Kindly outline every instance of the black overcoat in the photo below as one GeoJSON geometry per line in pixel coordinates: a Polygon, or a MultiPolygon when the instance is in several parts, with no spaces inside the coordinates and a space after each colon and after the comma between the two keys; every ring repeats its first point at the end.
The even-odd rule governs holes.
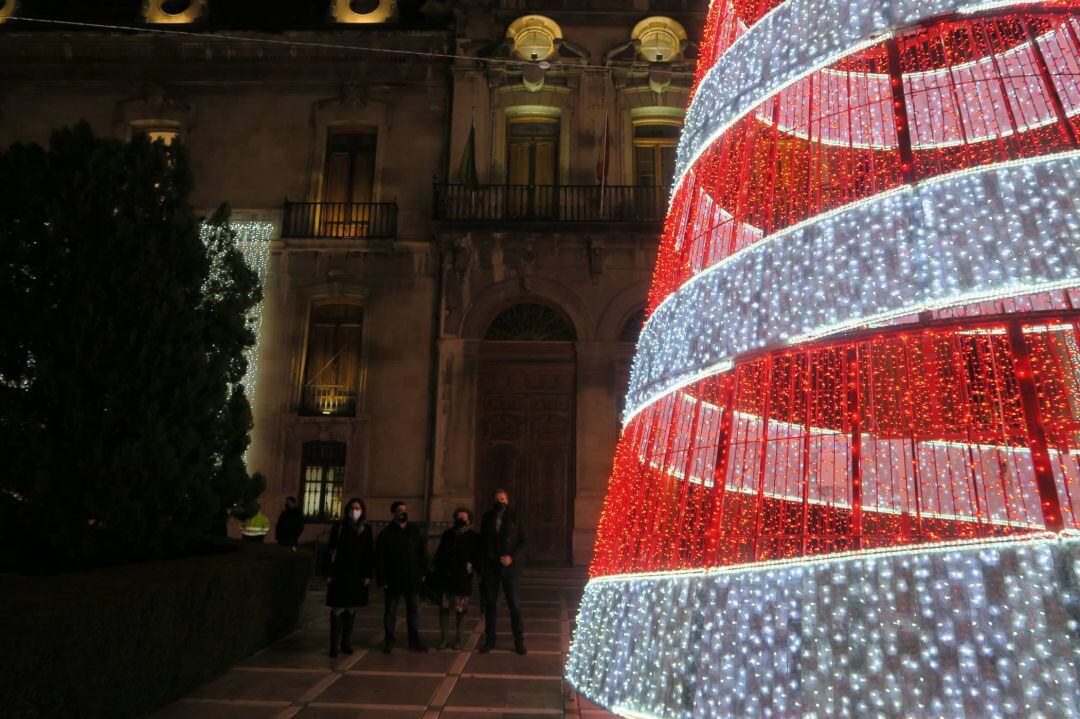
{"type": "Polygon", "coordinates": [[[372,527],[366,522],[355,523],[342,519],[332,526],[327,549],[327,560],[325,564],[325,576],[329,578],[326,605],[332,607],[359,607],[368,605],[368,587],[364,581],[374,578],[375,557],[372,527]]]}
{"type": "Polygon", "coordinates": [[[480,535],[472,529],[461,532],[449,528],[442,535],[435,555],[434,564],[437,577],[437,587],[439,591],[456,596],[470,596],[472,592],[472,576],[481,570],[482,553],[480,551],[480,535]],[[470,563],[473,568],[472,574],[467,570],[470,563]]]}
{"type": "Polygon", "coordinates": [[[426,538],[414,524],[407,524],[403,528],[396,522],[392,522],[380,532],[376,544],[376,573],[379,584],[399,593],[420,592],[427,569],[426,538]]]}
{"type": "Polygon", "coordinates": [[[514,507],[507,507],[503,513],[501,525],[496,529],[497,510],[491,509],[483,515],[481,526],[481,544],[484,557],[484,571],[513,576],[518,574],[526,562],[526,541],[525,530],[514,507]],[[503,567],[498,558],[510,555],[513,561],[509,567],[503,567]]]}
{"type": "Polygon", "coordinates": [[[298,540],[302,534],[305,526],[304,516],[301,510],[297,507],[293,507],[288,509],[283,510],[278,519],[275,529],[275,536],[277,543],[286,546],[296,546],[298,540]]]}

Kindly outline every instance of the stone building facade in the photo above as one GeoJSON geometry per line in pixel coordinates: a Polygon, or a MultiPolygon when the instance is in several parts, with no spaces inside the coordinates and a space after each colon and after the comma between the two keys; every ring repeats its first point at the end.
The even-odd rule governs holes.
{"type": "Polygon", "coordinates": [[[236,222],[268,227],[269,257],[252,401],[255,420],[248,465],[269,479],[262,507],[273,518],[290,494],[313,516],[307,533],[319,534],[344,497],[364,496],[372,518],[384,518],[393,499],[407,500],[414,518],[442,521],[459,505],[484,509],[495,486],[509,489],[527,521],[533,561],[555,564],[587,562],[619,428],[619,408],[644,307],[679,129],[690,87],[704,0],[522,0],[258,2],[254,0],[133,0],[94,10],[79,2],[0,2],[0,114],[0,143],[47,140],[51,129],[86,119],[98,134],[127,138],[138,132],[184,143],[195,174],[195,205],[207,212],[228,200],[236,222]],[[76,21],[90,25],[58,25],[35,20],[76,21]]]}

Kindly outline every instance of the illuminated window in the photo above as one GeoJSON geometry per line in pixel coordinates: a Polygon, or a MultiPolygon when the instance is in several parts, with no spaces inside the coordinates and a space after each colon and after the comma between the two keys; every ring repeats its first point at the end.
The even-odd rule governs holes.
{"type": "Polygon", "coordinates": [[[337,23],[352,24],[378,24],[390,22],[397,18],[397,10],[398,0],[331,0],[331,16],[337,23]]]}
{"type": "Polygon", "coordinates": [[[136,129],[135,135],[145,137],[151,142],[162,141],[166,146],[170,146],[179,140],[180,134],[178,130],[172,129],[148,128],[144,129],[136,129]]]}
{"type": "Polygon", "coordinates": [[[637,24],[632,32],[632,38],[639,42],[639,52],[642,58],[650,62],[669,62],[676,58],[681,52],[683,44],[688,38],[684,28],[677,22],[669,18],[661,17],[649,17],[637,24]]]}
{"type": "Polygon", "coordinates": [[[339,416],[356,416],[361,363],[362,307],[354,304],[327,304],[315,306],[311,311],[305,361],[302,410],[308,415],[339,416]]]}
{"type": "Polygon", "coordinates": [[[316,441],[303,443],[302,490],[302,503],[304,514],[308,519],[329,522],[340,518],[345,469],[346,445],[341,442],[325,441],[316,441]]]}
{"type": "Polygon", "coordinates": [[[555,54],[556,41],[562,39],[562,31],[556,23],[548,18],[536,15],[520,17],[512,23],[507,32],[507,36],[513,40],[513,52],[519,58],[532,61],[540,61],[545,60],[555,54]]]}
{"type": "Polygon", "coordinates": [[[678,138],[681,129],[679,125],[668,122],[654,123],[645,122],[634,126],[634,162],[635,184],[640,187],[669,187],[674,173],[678,138]]]}
{"type": "Polygon", "coordinates": [[[327,202],[365,203],[372,201],[375,167],[376,133],[370,130],[347,130],[349,131],[331,132],[328,137],[325,164],[323,200],[327,202]]]}
{"type": "Polygon", "coordinates": [[[143,6],[143,18],[147,23],[156,24],[187,24],[195,22],[200,18],[207,0],[146,0],[143,6]]]}

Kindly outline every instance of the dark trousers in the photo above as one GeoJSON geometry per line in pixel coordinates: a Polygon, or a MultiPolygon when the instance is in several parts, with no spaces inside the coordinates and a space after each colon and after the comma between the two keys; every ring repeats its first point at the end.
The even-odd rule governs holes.
{"type": "Polygon", "coordinates": [[[394,642],[396,614],[400,598],[404,597],[406,604],[406,616],[409,645],[420,645],[421,641],[418,628],[419,593],[412,590],[405,590],[401,591],[388,587],[385,591],[384,620],[385,641],[394,642]]]}
{"type": "Polygon", "coordinates": [[[482,586],[484,605],[485,631],[485,644],[494,645],[496,637],[496,610],[500,586],[501,587],[509,609],[512,631],[515,643],[523,643],[523,624],[519,600],[519,581],[517,572],[505,573],[496,569],[487,569],[482,579],[482,586]]]}

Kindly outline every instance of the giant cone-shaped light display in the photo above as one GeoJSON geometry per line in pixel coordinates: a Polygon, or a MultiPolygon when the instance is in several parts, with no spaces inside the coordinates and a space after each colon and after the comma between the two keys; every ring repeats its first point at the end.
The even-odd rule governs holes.
{"type": "Polygon", "coordinates": [[[1005,0],[714,0],[709,13],[645,324],[635,358],[624,421],[566,676],[585,697],[626,717],[1080,717],[1080,592],[1074,575],[1080,565],[1080,124],[1080,0],[1026,4],[1005,0]]]}

